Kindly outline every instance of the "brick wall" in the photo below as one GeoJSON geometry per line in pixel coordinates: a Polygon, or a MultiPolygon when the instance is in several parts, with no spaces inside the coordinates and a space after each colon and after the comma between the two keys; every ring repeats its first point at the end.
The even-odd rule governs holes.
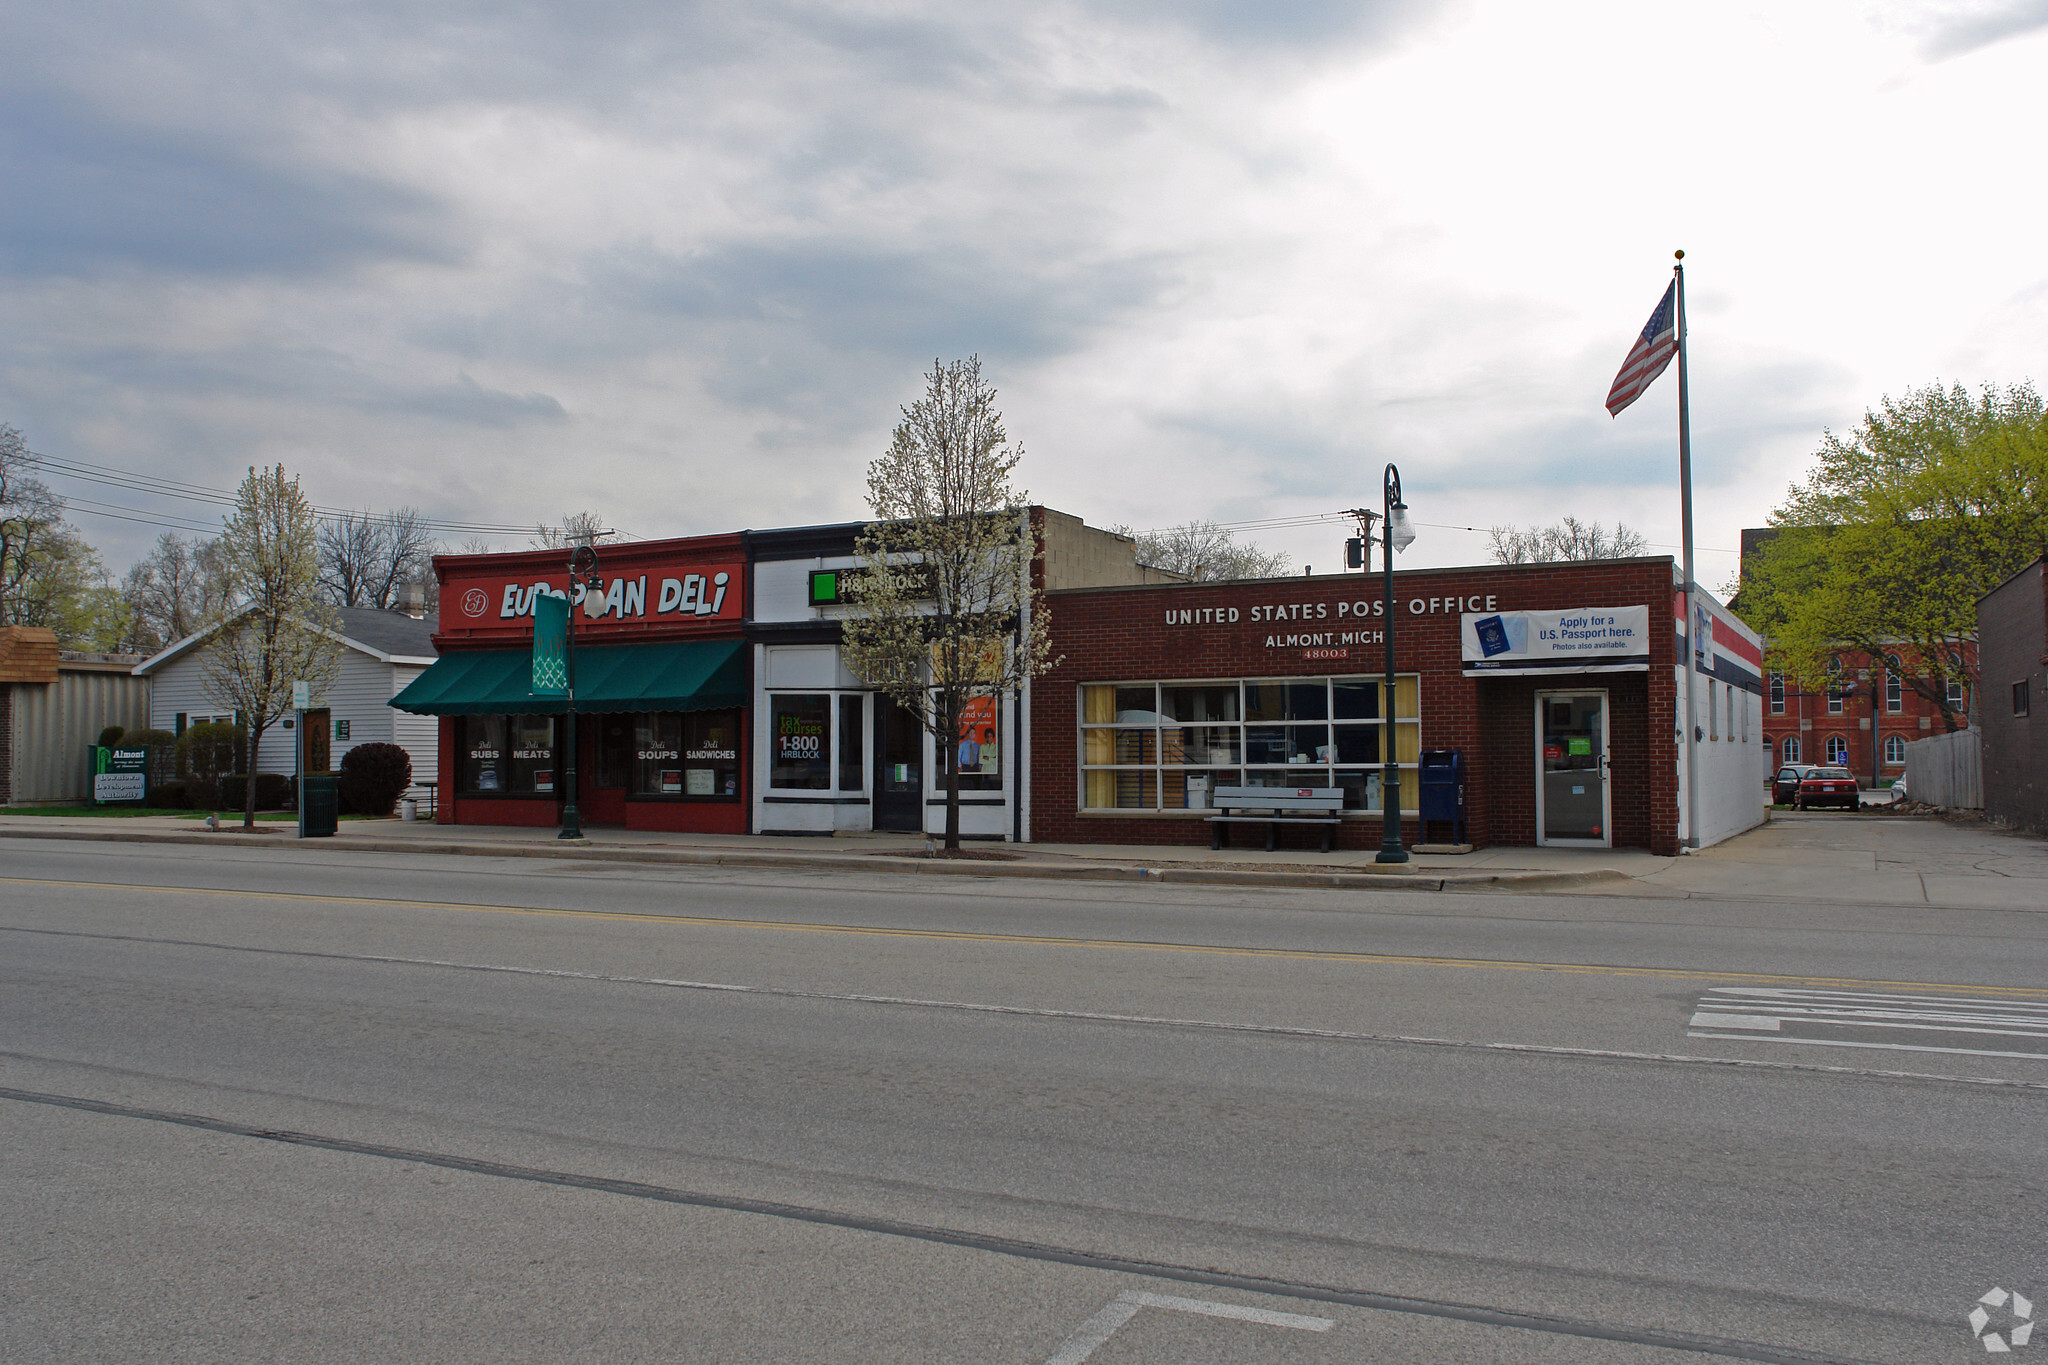
{"type": "MultiPolygon", "coordinates": [[[[1910,682],[1902,682],[1900,711],[1890,712],[1885,694],[1885,670],[1861,651],[1840,651],[1844,677],[1854,683],[1854,693],[1842,699],[1842,712],[1830,715],[1827,689],[1802,690],[1794,678],[1786,677],[1784,713],[1772,714],[1767,671],[1763,704],[1764,744],[1759,756],[1759,780],[1785,762],[1784,740],[1797,736],[1800,740],[1800,763],[1827,763],[1829,738],[1840,738],[1848,747],[1848,767],[1866,785],[1905,774],[1905,762],[1886,762],[1883,742],[1894,735],[1907,743],[1944,733],[1948,729],[1937,705],[1915,691],[1910,682]],[[1872,688],[1876,689],[1876,745],[1872,738],[1872,688]]],[[[1956,648],[1973,675],[1978,672],[1975,646],[1963,641],[1956,648]]],[[[1900,660],[1907,671],[1917,672],[1917,662],[1908,655],[1900,660]]]]}
{"type": "Polygon", "coordinates": [[[1981,692],[1977,712],[1981,729],[1985,811],[1987,817],[2029,831],[2048,834],[2048,567],[2039,561],[1983,598],[1978,605],[1981,692]],[[2022,680],[2029,683],[2029,715],[2013,715],[2013,684],[2022,680]]]}
{"type": "MultiPolygon", "coordinates": [[[[1502,566],[1396,574],[1396,670],[1421,675],[1422,747],[1465,752],[1469,838],[1478,844],[1534,842],[1534,692],[1579,686],[1608,690],[1613,751],[1613,842],[1676,852],[1677,790],[1673,755],[1675,638],[1671,560],[1664,557],[1593,564],[1502,566]],[[1460,610],[1543,610],[1634,605],[1650,607],[1652,660],[1650,673],[1475,679],[1463,677],[1459,640],[1460,610]]],[[[1383,670],[1383,645],[1342,641],[1343,635],[1381,631],[1384,617],[1370,614],[1383,593],[1381,577],[1352,574],[1248,582],[1053,592],[1045,597],[1057,667],[1033,686],[1033,835],[1047,842],[1200,843],[1210,831],[1199,814],[1094,813],[1080,811],[1079,686],[1090,683],[1376,674],[1383,670]],[[1305,634],[1331,642],[1307,647],[1285,641],[1305,634]]],[[[1378,817],[1345,820],[1337,836],[1341,848],[1377,847],[1381,837],[1378,817]]],[[[1413,820],[1404,822],[1404,839],[1416,837],[1413,820]]]]}

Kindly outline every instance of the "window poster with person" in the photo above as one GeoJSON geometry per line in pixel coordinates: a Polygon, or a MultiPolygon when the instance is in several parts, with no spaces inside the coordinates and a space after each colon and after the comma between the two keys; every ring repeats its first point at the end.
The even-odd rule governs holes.
{"type": "Polygon", "coordinates": [[[965,786],[994,788],[1000,786],[1000,748],[997,698],[991,696],[967,698],[961,713],[958,736],[958,770],[965,786]],[[981,779],[971,784],[964,780],[970,777],[981,779]]]}

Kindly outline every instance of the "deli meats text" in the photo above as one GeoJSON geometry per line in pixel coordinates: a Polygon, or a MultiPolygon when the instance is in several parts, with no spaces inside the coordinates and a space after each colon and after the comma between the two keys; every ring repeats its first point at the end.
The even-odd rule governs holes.
{"type": "MultiPolygon", "coordinates": [[[[717,616],[729,589],[730,574],[720,571],[714,575],[688,574],[681,578],[662,578],[656,601],[656,615],[717,616]]],[[[606,590],[591,592],[580,582],[574,584],[572,602],[581,605],[589,618],[646,616],[648,577],[643,574],[636,579],[613,579],[606,590]]],[[[558,598],[570,595],[542,580],[524,588],[516,583],[505,585],[499,618],[510,619],[531,615],[536,597],[543,592],[558,598]]]]}
{"type": "MultiPolygon", "coordinates": [[[[1166,625],[1223,624],[1244,620],[1262,622],[1379,617],[1385,614],[1384,599],[1373,599],[1368,601],[1310,602],[1254,606],[1164,610],[1166,625]]],[[[1418,597],[1409,600],[1407,606],[1411,615],[1494,611],[1497,598],[1492,595],[1462,597],[1418,597]]]]}

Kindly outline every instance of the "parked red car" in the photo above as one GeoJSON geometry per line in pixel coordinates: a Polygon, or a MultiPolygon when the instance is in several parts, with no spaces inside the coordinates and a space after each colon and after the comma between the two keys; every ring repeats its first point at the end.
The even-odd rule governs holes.
{"type": "Polygon", "coordinates": [[[1860,791],[1854,775],[1845,768],[1820,767],[1807,772],[1800,781],[1794,804],[1798,810],[1805,810],[1818,806],[1839,806],[1853,811],[1859,807],[1860,791]]]}
{"type": "Polygon", "coordinates": [[[1788,763],[1781,767],[1775,775],[1772,785],[1772,803],[1778,805],[1791,805],[1796,800],[1800,783],[1807,775],[1818,770],[1821,765],[1798,763],[1788,763]]]}

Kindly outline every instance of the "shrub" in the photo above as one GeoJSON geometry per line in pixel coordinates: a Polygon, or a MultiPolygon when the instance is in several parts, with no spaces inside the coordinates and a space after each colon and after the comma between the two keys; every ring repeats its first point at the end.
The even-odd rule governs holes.
{"type": "Polygon", "coordinates": [[[124,747],[145,749],[148,754],[148,779],[152,789],[174,781],[178,777],[176,736],[172,732],[156,729],[143,729],[124,735],[124,747]]]}
{"type": "MultiPolygon", "coordinates": [[[[286,775],[265,773],[257,775],[255,810],[260,811],[274,811],[286,809],[291,805],[294,792],[294,780],[286,775]]],[[[223,808],[230,812],[245,810],[246,777],[236,774],[221,778],[219,784],[219,798],[223,808]]]]}
{"type": "Polygon", "coordinates": [[[96,743],[101,747],[113,747],[119,744],[125,732],[123,727],[119,725],[110,725],[101,730],[96,743]]]}
{"type": "Polygon", "coordinates": [[[245,732],[239,727],[228,723],[210,722],[191,726],[177,740],[181,770],[210,784],[218,783],[222,775],[234,772],[246,750],[245,732]]]}
{"type": "Polygon", "coordinates": [[[341,810],[350,813],[381,817],[390,815],[400,797],[412,782],[411,758],[403,747],[388,743],[367,743],[354,746],[343,756],[340,767],[339,801],[341,810]]]}
{"type": "Polygon", "coordinates": [[[155,785],[149,790],[145,802],[146,807],[158,809],[187,809],[189,798],[188,783],[183,781],[170,781],[155,785]]]}
{"type": "Polygon", "coordinates": [[[219,783],[195,777],[185,780],[182,784],[185,794],[186,808],[198,810],[217,811],[221,809],[219,783]]]}

